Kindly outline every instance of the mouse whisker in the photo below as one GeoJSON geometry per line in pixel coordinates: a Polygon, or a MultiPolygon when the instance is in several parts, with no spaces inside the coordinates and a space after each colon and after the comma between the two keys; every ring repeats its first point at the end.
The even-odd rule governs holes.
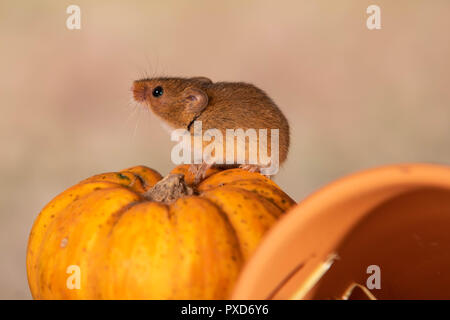
{"type": "Polygon", "coordinates": [[[137,130],[140,120],[141,116],[142,108],[138,108],[139,112],[138,110],[138,118],[137,118],[133,134],[132,139],[132,141],[133,143],[136,135],[137,130]]]}

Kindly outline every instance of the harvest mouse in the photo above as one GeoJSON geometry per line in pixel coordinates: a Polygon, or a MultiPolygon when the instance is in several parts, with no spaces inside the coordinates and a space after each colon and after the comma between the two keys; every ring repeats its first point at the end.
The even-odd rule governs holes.
{"type": "MultiPolygon", "coordinates": [[[[182,78],[174,77],[156,77],[134,81],[132,90],[134,98],[137,102],[146,104],[166,125],[173,129],[186,129],[193,137],[195,124],[201,120],[202,130],[217,129],[225,136],[230,129],[242,129],[246,132],[250,129],[266,129],[267,133],[266,143],[263,147],[267,148],[267,155],[278,151],[278,163],[282,164],[286,159],[290,142],[288,121],[281,111],[268,95],[262,90],[249,83],[237,82],[214,82],[205,77],[182,78]],[[276,151],[271,140],[272,135],[276,136],[273,129],[278,129],[278,147],[276,151]]],[[[206,170],[213,165],[225,167],[239,167],[252,171],[260,171],[269,164],[260,162],[260,155],[258,161],[251,163],[233,162],[232,166],[227,162],[223,165],[216,163],[191,164],[191,169],[196,175],[197,181],[204,177],[206,170]]],[[[261,145],[258,150],[255,144],[245,142],[245,153],[247,161],[251,152],[255,151],[259,154],[261,145]]],[[[257,136],[259,144],[263,139],[257,136]]],[[[226,152],[226,145],[222,150],[226,152]]],[[[237,155],[233,155],[235,161],[237,155]]],[[[236,151],[236,147],[232,148],[236,151]]]]}

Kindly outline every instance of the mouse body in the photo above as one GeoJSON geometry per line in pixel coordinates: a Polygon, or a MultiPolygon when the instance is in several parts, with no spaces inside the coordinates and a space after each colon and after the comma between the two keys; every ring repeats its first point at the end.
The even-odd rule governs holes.
{"type": "MultiPolygon", "coordinates": [[[[250,129],[258,130],[266,128],[267,134],[266,144],[261,147],[267,148],[267,154],[271,154],[274,148],[272,137],[273,131],[277,131],[278,139],[277,143],[278,163],[281,164],[286,160],[289,148],[290,140],[289,124],[286,118],[274,102],[264,91],[249,83],[239,82],[214,82],[205,77],[181,78],[160,77],[156,78],[148,78],[135,81],[132,89],[134,98],[137,102],[146,104],[165,124],[174,129],[186,129],[193,137],[196,123],[201,121],[202,130],[207,131],[211,129],[216,129],[223,133],[224,139],[223,151],[226,152],[226,139],[227,131],[241,129],[246,132],[250,129]]],[[[248,170],[255,171],[267,165],[259,162],[261,146],[256,146],[246,142],[245,149],[246,163],[225,164],[225,167],[240,166],[248,170]],[[258,160],[254,163],[248,163],[249,156],[254,150],[258,155],[258,160]]],[[[212,165],[203,163],[199,166],[193,166],[193,170],[198,170],[200,177],[212,165]]],[[[235,161],[237,152],[235,147],[234,157],[235,161]]],[[[257,136],[260,143],[264,140],[257,136]]],[[[203,147],[209,143],[203,141],[203,147]]]]}

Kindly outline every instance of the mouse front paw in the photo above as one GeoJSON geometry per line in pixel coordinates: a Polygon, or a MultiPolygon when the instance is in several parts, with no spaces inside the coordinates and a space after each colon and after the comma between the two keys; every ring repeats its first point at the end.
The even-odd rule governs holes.
{"type": "Polygon", "coordinates": [[[205,163],[199,164],[191,164],[189,168],[189,170],[194,176],[194,184],[198,184],[199,183],[204,179],[206,178],[206,174],[209,169],[211,168],[213,164],[208,164],[204,162],[205,163]]]}

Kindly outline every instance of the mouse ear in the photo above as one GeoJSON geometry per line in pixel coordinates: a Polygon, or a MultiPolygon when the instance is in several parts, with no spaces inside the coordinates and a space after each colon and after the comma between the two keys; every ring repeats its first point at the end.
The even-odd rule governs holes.
{"type": "Polygon", "coordinates": [[[184,90],[183,95],[186,102],[188,111],[190,112],[197,113],[202,111],[208,104],[208,97],[206,93],[200,89],[194,88],[188,88],[184,90]]]}
{"type": "Polygon", "coordinates": [[[212,80],[206,77],[194,77],[190,79],[193,80],[199,81],[203,83],[209,84],[213,83],[212,80]]]}

